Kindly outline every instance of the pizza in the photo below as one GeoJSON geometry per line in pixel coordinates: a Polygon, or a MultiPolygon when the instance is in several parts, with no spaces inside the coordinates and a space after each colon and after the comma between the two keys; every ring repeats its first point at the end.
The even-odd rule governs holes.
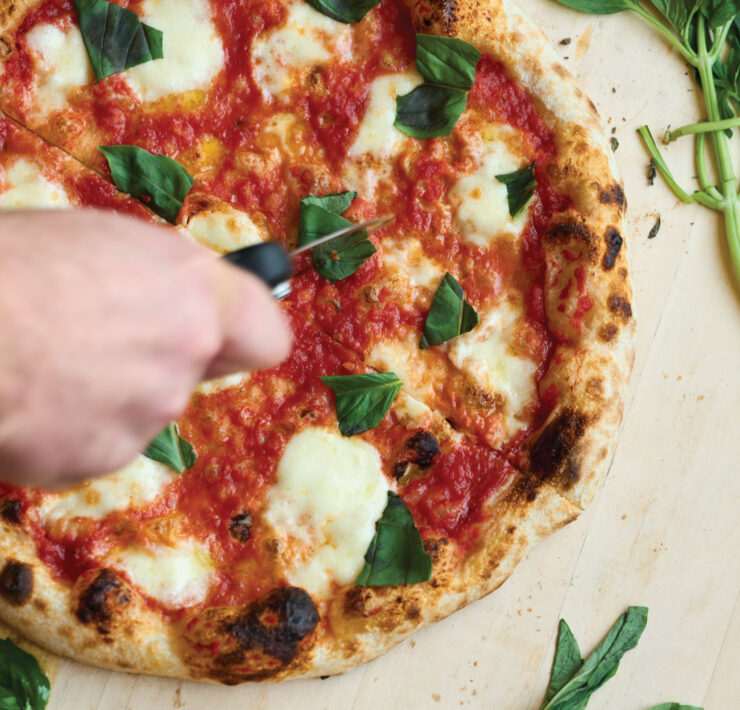
{"type": "Polygon", "coordinates": [[[613,450],[633,357],[632,297],[624,239],[624,195],[594,107],[557,60],[543,35],[510,0],[344,2],[340,0],[3,0],[0,4],[0,142],[0,207],[104,208],[169,225],[218,254],[271,240],[290,250],[353,222],[392,215],[387,227],[298,257],[290,295],[281,303],[295,338],[289,360],[270,370],[232,375],[200,385],[182,416],[126,468],[60,493],[0,484],[0,617],[47,648],[88,663],[131,671],[227,683],[335,674],[382,654],[411,633],[492,591],[506,579],[531,545],[576,518],[600,486],[613,450]]]}

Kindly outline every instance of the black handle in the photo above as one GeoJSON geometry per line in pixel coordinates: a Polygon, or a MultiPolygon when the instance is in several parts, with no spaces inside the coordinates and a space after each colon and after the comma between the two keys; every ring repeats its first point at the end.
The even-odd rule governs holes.
{"type": "Polygon", "coordinates": [[[293,274],[293,267],[289,256],[282,246],[276,242],[264,242],[245,247],[226,254],[222,257],[231,263],[256,275],[268,285],[276,299],[285,298],[290,292],[290,279],[293,274]]]}

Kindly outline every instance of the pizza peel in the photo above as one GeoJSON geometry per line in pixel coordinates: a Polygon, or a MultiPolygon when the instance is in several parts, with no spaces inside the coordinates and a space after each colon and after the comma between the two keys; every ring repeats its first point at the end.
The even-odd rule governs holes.
{"type": "Polygon", "coordinates": [[[291,278],[294,274],[293,260],[296,256],[309,251],[318,246],[340,238],[356,234],[358,243],[372,233],[392,220],[392,215],[354,224],[319,238],[288,253],[279,242],[270,241],[244,247],[224,255],[224,259],[237,266],[256,275],[267,284],[275,298],[279,300],[289,295],[291,291],[291,278]]]}

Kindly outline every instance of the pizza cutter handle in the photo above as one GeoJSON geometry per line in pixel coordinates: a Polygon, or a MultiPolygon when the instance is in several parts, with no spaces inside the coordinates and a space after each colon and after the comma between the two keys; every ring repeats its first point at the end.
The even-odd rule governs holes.
{"type": "Polygon", "coordinates": [[[291,292],[290,279],[293,274],[293,269],[291,261],[287,253],[278,242],[262,242],[225,254],[223,258],[235,265],[255,275],[265,282],[271,290],[274,297],[279,300],[287,296],[291,292]]]}

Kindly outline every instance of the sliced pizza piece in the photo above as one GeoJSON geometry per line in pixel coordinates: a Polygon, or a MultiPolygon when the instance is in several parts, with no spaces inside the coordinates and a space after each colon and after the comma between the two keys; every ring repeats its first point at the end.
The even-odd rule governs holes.
{"type": "Polygon", "coordinates": [[[0,209],[41,208],[57,209],[87,207],[110,209],[150,221],[158,221],[154,215],[139,202],[121,193],[109,182],[62,151],[50,145],[12,120],[0,114],[0,144],[2,148],[0,155],[0,209]]]}
{"type": "MultiPolygon", "coordinates": [[[[57,609],[65,600],[76,620],[74,636],[55,648],[98,663],[121,666],[133,655],[130,638],[142,642],[135,654],[159,654],[162,659],[148,670],[232,682],[344,667],[373,657],[453,604],[473,600],[502,582],[531,543],[573,518],[577,510],[548,487],[518,473],[502,456],[474,438],[454,431],[447,422],[393,384],[380,405],[372,390],[381,378],[381,390],[393,376],[372,372],[355,355],[287,309],[296,344],[291,358],[275,369],[207,384],[194,397],[175,430],[196,452],[190,467],[181,473],[143,455],[125,469],[60,494],[0,485],[2,545],[12,545],[14,560],[35,583],[34,598],[57,609]],[[265,624],[291,640],[283,644],[263,634],[265,624]],[[352,382],[349,407],[339,402],[348,377],[352,382]],[[382,628],[388,636],[380,644],[369,641],[382,628]],[[21,530],[34,541],[19,546],[21,530]]],[[[1,598],[7,618],[21,622],[33,638],[44,634],[44,606],[30,607],[1,598]]]]}

